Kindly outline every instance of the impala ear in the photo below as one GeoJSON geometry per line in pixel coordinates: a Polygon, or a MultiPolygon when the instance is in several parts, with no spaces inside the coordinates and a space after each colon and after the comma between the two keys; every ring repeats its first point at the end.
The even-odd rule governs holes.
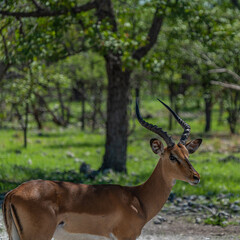
{"type": "Polygon", "coordinates": [[[197,139],[192,141],[191,141],[186,144],[186,147],[189,153],[190,154],[194,153],[199,147],[201,145],[202,141],[202,139],[197,139]]]}
{"type": "Polygon", "coordinates": [[[150,145],[152,149],[152,151],[156,154],[161,155],[164,151],[164,146],[162,142],[159,140],[154,138],[150,140],[150,145]]]}

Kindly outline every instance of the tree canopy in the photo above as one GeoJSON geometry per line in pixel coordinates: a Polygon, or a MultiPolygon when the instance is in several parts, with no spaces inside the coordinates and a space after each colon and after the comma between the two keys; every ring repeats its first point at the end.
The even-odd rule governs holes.
{"type": "MultiPolygon", "coordinates": [[[[27,119],[30,105],[40,128],[43,112],[48,112],[55,124],[67,127],[72,118],[71,109],[69,101],[78,100],[82,103],[81,125],[85,126],[86,102],[94,109],[91,115],[92,128],[95,129],[98,117],[106,122],[106,146],[102,169],[112,168],[117,171],[126,171],[126,155],[129,117],[128,110],[131,89],[135,88],[138,93],[140,88],[147,88],[141,91],[159,91],[159,87],[166,90],[171,105],[178,113],[189,99],[205,111],[205,131],[209,132],[211,128],[211,118],[213,106],[218,103],[221,109],[225,109],[228,113],[228,120],[231,132],[236,132],[236,126],[239,115],[239,39],[239,4],[237,0],[228,1],[224,0],[198,1],[144,0],[123,0],[119,1],[103,0],[84,1],[80,0],[20,0],[16,1],[1,1],[0,6],[0,81],[3,91],[2,99],[13,106],[18,110],[18,116],[22,115],[18,104],[25,103],[22,111],[27,119]],[[236,87],[229,89],[229,84],[236,87]]],[[[170,119],[169,125],[171,129],[172,124],[170,119]]]]}

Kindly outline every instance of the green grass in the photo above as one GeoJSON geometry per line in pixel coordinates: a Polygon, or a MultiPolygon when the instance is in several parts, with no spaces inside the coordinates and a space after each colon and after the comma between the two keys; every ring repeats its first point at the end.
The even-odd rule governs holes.
{"type": "MultiPolygon", "coordinates": [[[[0,146],[1,150],[0,161],[1,167],[0,178],[5,181],[6,180],[13,182],[21,182],[27,180],[27,179],[51,177],[51,173],[73,170],[78,171],[79,165],[81,161],[86,161],[91,164],[93,168],[97,168],[100,165],[101,161],[96,161],[103,153],[103,148],[104,140],[102,136],[103,135],[83,133],[76,131],[76,129],[70,129],[66,130],[57,130],[44,132],[42,136],[38,136],[37,132],[31,132],[29,138],[29,142],[27,150],[22,148],[22,139],[21,132],[17,131],[1,131],[1,141],[0,146]],[[69,157],[69,152],[73,153],[76,157],[69,157]]],[[[4,184],[2,184],[0,188],[4,191],[9,189],[4,189],[4,184]]]]}
{"type": "MultiPolygon", "coordinates": [[[[104,136],[100,134],[87,132],[85,133],[72,128],[59,131],[46,131],[40,136],[34,131],[30,132],[29,141],[29,145],[27,149],[22,149],[22,135],[20,131],[7,130],[1,131],[0,144],[0,164],[1,168],[0,175],[0,191],[5,192],[16,186],[20,183],[27,180],[40,178],[49,179],[57,179],[73,181],[84,181],[84,177],[78,174],[79,168],[82,161],[89,163],[93,169],[98,169],[101,164],[104,151],[104,136]]],[[[200,184],[194,187],[180,181],[179,180],[172,190],[179,195],[198,194],[205,194],[212,196],[221,193],[229,193],[238,194],[240,191],[240,183],[239,163],[230,162],[224,163],[219,162],[219,159],[228,155],[228,153],[206,152],[200,150],[191,157],[191,161],[196,169],[201,175],[201,180],[200,184]]],[[[127,185],[137,184],[144,181],[149,177],[155,166],[158,160],[158,156],[154,155],[149,146],[150,135],[146,130],[144,138],[132,135],[129,140],[127,168],[128,168],[128,177],[112,173],[108,176],[101,176],[94,182],[112,182],[127,185]]],[[[207,139],[206,143],[201,146],[203,150],[206,146],[219,144],[216,139],[207,139]]],[[[239,152],[235,156],[240,157],[239,152]]]]}
{"type": "MultiPolygon", "coordinates": [[[[100,175],[94,180],[86,179],[83,175],[79,174],[79,166],[83,161],[91,165],[92,169],[98,169],[101,165],[104,152],[105,135],[102,129],[93,133],[87,130],[83,132],[75,126],[65,129],[54,127],[43,130],[40,135],[33,127],[29,132],[28,147],[27,149],[22,148],[22,131],[8,129],[0,131],[0,192],[2,193],[10,190],[25,181],[39,178],[91,183],[113,183],[125,185],[133,185],[138,184],[146,180],[152,172],[158,160],[158,156],[152,153],[149,144],[149,140],[156,136],[150,132],[144,129],[136,123],[136,128],[133,134],[129,138],[127,167],[128,171],[128,175],[112,173],[106,175],[100,175]]],[[[218,160],[232,153],[234,147],[238,146],[240,142],[240,136],[230,136],[224,124],[218,127],[216,123],[216,114],[214,114],[214,127],[211,136],[203,136],[202,131],[204,119],[202,115],[195,117],[195,113],[187,115],[183,118],[192,126],[192,137],[203,137],[203,143],[198,152],[190,156],[190,160],[201,176],[201,181],[199,185],[194,186],[178,181],[174,187],[173,192],[180,196],[193,194],[202,195],[206,195],[213,197],[221,193],[232,193],[234,198],[239,198],[240,188],[240,164],[232,162],[223,163],[218,160]]],[[[155,117],[147,120],[154,124],[161,123],[161,127],[167,129],[168,119],[167,121],[168,112],[159,104],[151,100],[146,100],[141,106],[141,112],[143,116],[150,113],[155,117]]],[[[183,129],[176,125],[172,131],[173,138],[177,140],[183,129]]],[[[240,158],[240,153],[233,153],[235,156],[240,158]]]]}

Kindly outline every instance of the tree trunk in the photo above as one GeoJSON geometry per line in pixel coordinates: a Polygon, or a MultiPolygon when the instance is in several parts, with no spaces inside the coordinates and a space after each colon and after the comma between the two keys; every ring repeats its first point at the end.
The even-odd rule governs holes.
{"type": "Polygon", "coordinates": [[[32,113],[37,125],[38,130],[42,130],[43,126],[42,124],[42,120],[43,110],[42,112],[41,107],[42,107],[40,99],[36,99],[39,101],[37,102],[32,102],[31,106],[32,108],[32,113]]]}
{"type": "Polygon", "coordinates": [[[61,117],[60,117],[62,120],[62,122],[66,122],[65,119],[65,108],[63,100],[61,90],[60,85],[57,81],[56,86],[58,98],[59,104],[60,102],[61,117]]]}
{"type": "Polygon", "coordinates": [[[71,100],[76,101],[81,101],[82,99],[82,84],[83,84],[81,80],[76,80],[75,84],[74,85],[73,87],[72,85],[72,93],[71,100]]]}
{"type": "Polygon", "coordinates": [[[85,99],[86,101],[85,96],[85,85],[82,81],[82,87],[81,102],[81,106],[82,110],[81,115],[81,130],[84,131],[85,129],[85,99]]]}
{"type": "Polygon", "coordinates": [[[204,96],[205,106],[205,121],[206,119],[205,128],[205,132],[209,132],[211,129],[211,122],[212,106],[212,99],[210,95],[208,94],[205,98],[204,96]]]}
{"type": "Polygon", "coordinates": [[[219,106],[219,110],[218,121],[218,125],[221,125],[223,121],[224,106],[224,99],[222,96],[220,99],[219,106]]]}
{"type": "Polygon", "coordinates": [[[209,80],[208,75],[204,76],[203,75],[202,82],[202,86],[204,90],[204,95],[205,111],[205,127],[204,132],[206,133],[210,131],[211,129],[211,123],[212,117],[211,119],[212,112],[212,108],[213,104],[212,103],[211,86],[209,80]]]}
{"type": "Polygon", "coordinates": [[[106,135],[105,153],[102,165],[100,169],[102,170],[111,168],[115,171],[120,172],[126,172],[127,143],[128,123],[127,109],[129,98],[130,80],[130,76],[131,72],[127,71],[123,72],[120,60],[111,58],[111,56],[105,56],[108,79],[108,87],[107,110],[106,135]]]}
{"type": "Polygon", "coordinates": [[[0,82],[1,82],[3,78],[10,66],[10,64],[6,64],[2,62],[0,62],[0,82]]]}
{"type": "Polygon", "coordinates": [[[33,114],[35,121],[36,121],[38,130],[42,130],[43,126],[42,127],[42,123],[40,119],[40,113],[39,108],[38,110],[35,106],[31,106],[33,107],[33,114]]]}
{"type": "Polygon", "coordinates": [[[24,136],[24,148],[27,148],[27,137],[28,123],[29,106],[29,105],[30,104],[26,103],[25,112],[25,120],[23,128],[24,136]]]}
{"type": "Polygon", "coordinates": [[[96,120],[98,107],[97,104],[98,106],[98,95],[97,97],[98,91],[95,91],[93,99],[93,111],[91,119],[92,117],[92,131],[94,131],[96,127],[96,126],[97,118],[96,120]]]}
{"type": "Polygon", "coordinates": [[[231,133],[234,134],[236,133],[237,119],[238,121],[239,112],[240,108],[239,107],[239,92],[232,92],[228,94],[230,95],[231,93],[230,100],[231,102],[228,108],[227,107],[228,115],[228,121],[231,133]]]}

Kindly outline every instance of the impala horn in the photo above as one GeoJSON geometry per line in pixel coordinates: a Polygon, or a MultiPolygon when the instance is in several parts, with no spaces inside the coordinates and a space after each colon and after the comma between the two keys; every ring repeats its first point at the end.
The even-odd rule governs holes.
{"type": "Polygon", "coordinates": [[[160,128],[155,125],[153,125],[144,121],[140,114],[139,108],[138,105],[138,99],[136,99],[136,115],[139,122],[142,126],[153,132],[157,134],[164,139],[164,140],[169,147],[173,147],[175,144],[171,136],[168,135],[167,132],[163,131],[162,128],[160,128]]]}
{"type": "Polygon", "coordinates": [[[159,99],[158,99],[172,114],[180,125],[181,125],[184,130],[184,131],[180,139],[179,143],[180,143],[184,145],[185,145],[188,138],[190,134],[190,130],[191,130],[190,126],[181,119],[171,108],[159,99]]]}

